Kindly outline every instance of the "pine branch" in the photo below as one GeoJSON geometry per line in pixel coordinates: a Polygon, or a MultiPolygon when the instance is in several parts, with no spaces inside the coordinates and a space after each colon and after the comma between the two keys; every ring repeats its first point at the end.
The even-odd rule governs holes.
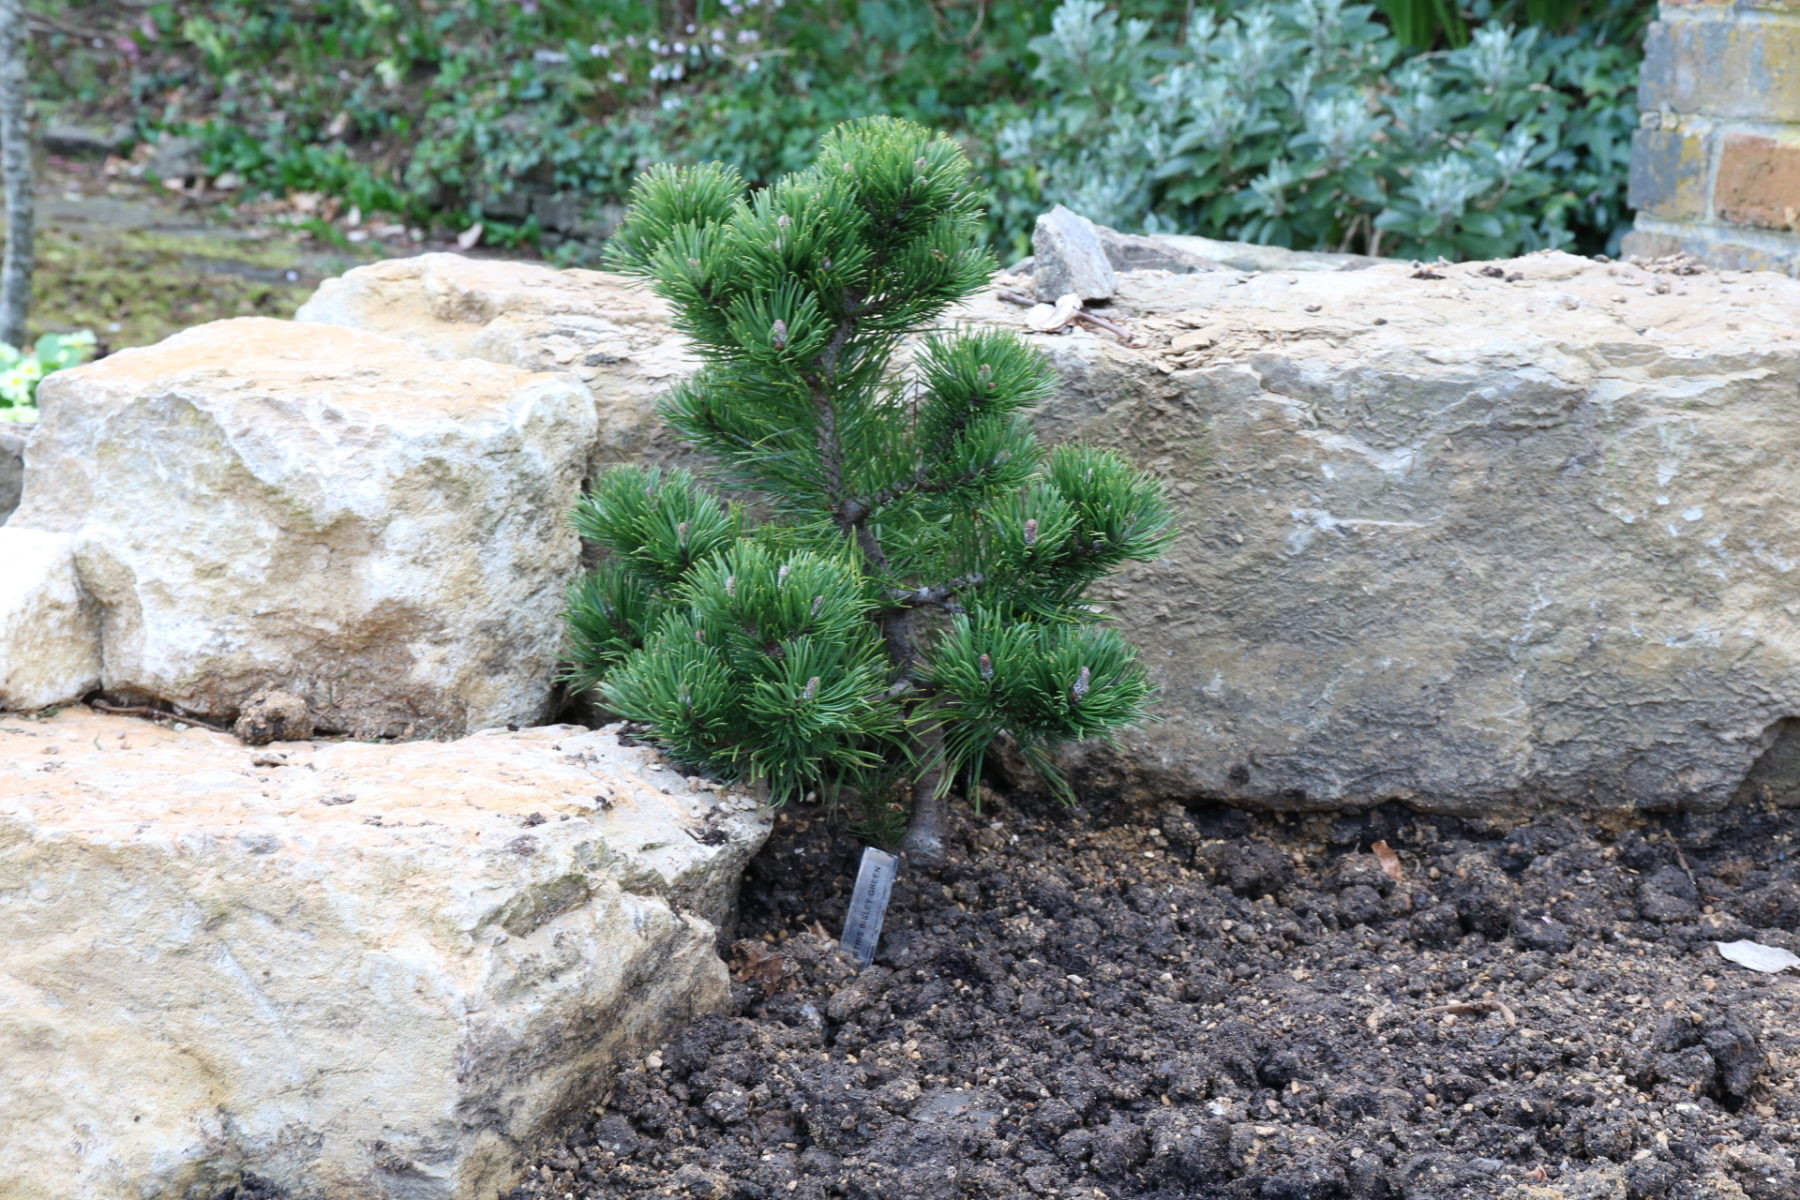
{"type": "Polygon", "coordinates": [[[953,597],[966,590],[978,587],[986,580],[981,572],[972,572],[937,585],[923,586],[911,590],[897,589],[889,593],[889,599],[895,609],[934,607],[947,612],[961,612],[961,608],[951,602],[953,597]]]}
{"type": "Polygon", "coordinates": [[[1046,457],[1024,412],[1051,394],[1055,376],[1043,357],[1010,332],[960,331],[927,337],[903,382],[888,373],[902,340],[980,287],[992,272],[966,158],[954,143],[904,122],[877,117],[841,126],[825,138],[816,164],[750,195],[728,167],[656,168],[639,178],[611,258],[662,294],[706,365],[663,400],[664,416],[691,443],[718,456],[732,485],[755,490],[771,519],[754,527],[683,473],[621,467],[599,479],[576,513],[577,528],[611,554],[569,591],[570,675],[617,713],[644,722],[672,757],[730,776],[765,780],[776,800],[905,770],[913,804],[908,852],[941,856],[950,788],[959,774],[971,778],[992,738],[1010,732],[1029,759],[1053,773],[1052,748],[1141,718],[1148,685],[1130,650],[1080,602],[1086,584],[1120,562],[1152,558],[1167,541],[1167,505],[1157,484],[1114,455],[1061,448],[1046,457]]]}

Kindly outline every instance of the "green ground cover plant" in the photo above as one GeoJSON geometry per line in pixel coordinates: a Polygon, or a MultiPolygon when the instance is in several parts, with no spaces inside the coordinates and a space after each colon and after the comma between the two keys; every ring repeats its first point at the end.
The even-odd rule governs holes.
{"type": "Polygon", "coordinates": [[[453,230],[481,221],[487,244],[538,243],[554,225],[577,258],[613,224],[631,179],[655,161],[732,161],[759,187],[803,165],[818,135],[843,120],[879,112],[950,130],[994,185],[988,240],[1006,255],[1025,250],[1033,218],[1057,201],[1129,230],[1168,229],[1311,248],[1465,257],[1559,245],[1594,253],[1609,248],[1621,226],[1641,29],[1653,6],[1638,0],[1575,3],[1311,0],[1031,4],[1030,0],[745,0],[588,4],[573,0],[214,0],[127,8],[86,0],[48,12],[42,50],[66,65],[42,78],[49,100],[78,107],[122,103],[141,135],[186,134],[200,139],[206,173],[258,192],[327,192],[362,210],[453,230]],[[108,51],[69,31],[93,26],[113,34],[108,51]]]}
{"type": "Polygon", "coordinates": [[[89,330],[70,333],[46,333],[24,349],[0,342],[0,422],[27,423],[37,420],[36,392],[43,378],[56,371],[81,364],[92,356],[96,345],[95,335],[89,330]]]}
{"type": "Polygon", "coordinates": [[[761,521],[683,472],[628,465],[604,475],[575,512],[576,528],[607,555],[570,593],[568,612],[574,678],[681,761],[766,783],[777,802],[836,788],[910,817],[904,845],[919,858],[940,854],[947,791],[978,771],[990,743],[1004,733],[1053,782],[1052,749],[1142,720],[1152,690],[1134,652],[1088,600],[1088,586],[1125,562],[1155,559],[1170,538],[1171,510],[1160,483],[1111,452],[1074,445],[1042,448],[1024,412],[1051,393],[1053,369],[1019,337],[994,330],[932,330],[917,342],[905,372],[893,363],[901,344],[986,283],[996,264],[985,244],[981,198],[959,145],[909,122],[869,117],[825,136],[814,164],[752,194],[728,166],[655,167],[638,180],[611,259],[667,299],[705,365],[663,402],[662,413],[686,441],[714,457],[723,486],[754,497],[761,521]]]}

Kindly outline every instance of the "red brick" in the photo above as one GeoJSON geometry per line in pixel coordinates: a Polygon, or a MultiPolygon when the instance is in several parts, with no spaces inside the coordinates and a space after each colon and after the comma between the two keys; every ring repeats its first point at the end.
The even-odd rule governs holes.
{"type": "Polygon", "coordinates": [[[1735,224],[1785,230],[1800,230],[1800,142],[1757,135],[1729,134],[1722,144],[1714,191],[1714,207],[1719,218],[1735,224]]]}

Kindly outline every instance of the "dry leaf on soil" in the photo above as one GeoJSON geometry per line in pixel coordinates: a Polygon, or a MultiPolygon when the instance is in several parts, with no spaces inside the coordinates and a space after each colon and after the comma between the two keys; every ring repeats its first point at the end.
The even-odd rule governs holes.
{"type": "Polygon", "coordinates": [[[1404,871],[1398,856],[1384,840],[1374,842],[1371,847],[1372,852],[1378,860],[1384,872],[1396,883],[1404,882],[1404,871]]]}
{"type": "Polygon", "coordinates": [[[1723,957],[1739,965],[1764,973],[1775,973],[1800,965],[1800,957],[1787,950],[1748,940],[1741,940],[1728,943],[1714,942],[1723,957]]]}

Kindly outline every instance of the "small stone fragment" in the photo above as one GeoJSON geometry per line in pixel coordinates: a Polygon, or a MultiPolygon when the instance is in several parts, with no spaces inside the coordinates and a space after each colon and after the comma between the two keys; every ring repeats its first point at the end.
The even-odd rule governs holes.
{"type": "Polygon", "coordinates": [[[67,535],[8,525],[0,531],[0,709],[30,710],[76,700],[100,683],[101,661],[97,612],[79,581],[73,552],[74,540],[67,535]]]}
{"type": "Polygon", "coordinates": [[[1118,279],[1093,223],[1060,204],[1038,218],[1033,237],[1035,291],[1041,301],[1052,302],[1071,292],[1083,300],[1105,300],[1114,297],[1118,279]]]}
{"type": "Polygon", "coordinates": [[[314,723],[305,701],[289,693],[277,691],[265,691],[252,698],[243,708],[233,727],[233,731],[246,745],[261,746],[278,741],[302,741],[313,737],[314,723]]]}

